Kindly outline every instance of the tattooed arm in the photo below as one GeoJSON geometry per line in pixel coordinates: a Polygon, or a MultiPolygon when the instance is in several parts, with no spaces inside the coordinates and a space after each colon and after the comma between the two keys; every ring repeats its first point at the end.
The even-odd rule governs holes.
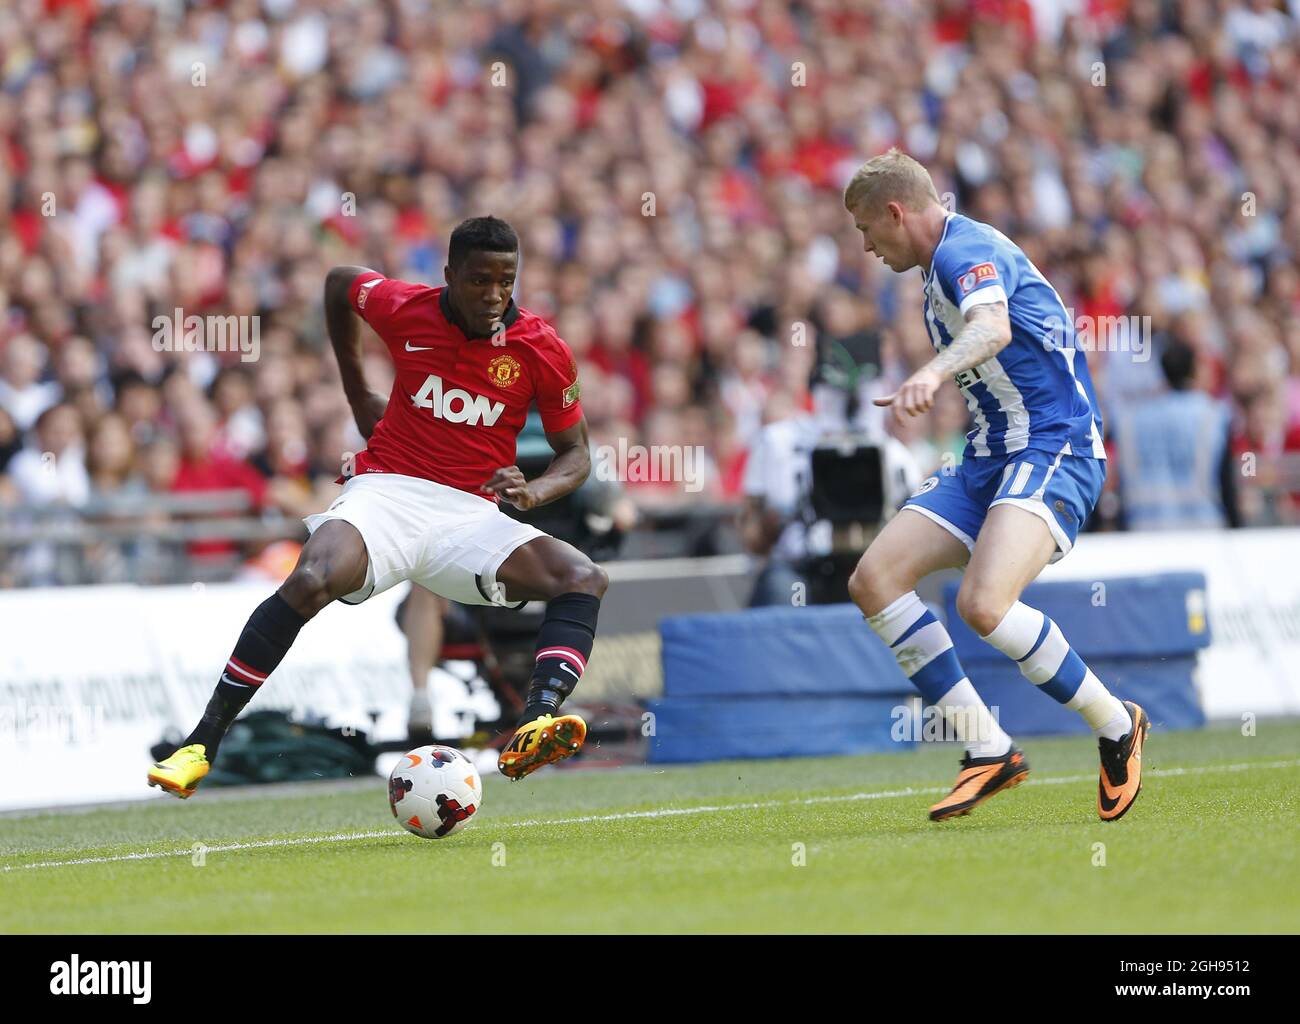
{"type": "Polygon", "coordinates": [[[921,415],[933,406],[934,396],[944,379],[981,364],[994,356],[1011,341],[1011,331],[1007,308],[1003,301],[972,306],[965,317],[966,325],[950,345],[907,379],[895,394],[874,400],[878,406],[891,406],[895,417],[900,423],[904,413],[910,416],[921,415]]]}
{"type": "Polygon", "coordinates": [[[966,325],[950,345],[927,364],[928,368],[944,378],[979,365],[995,355],[1011,341],[1011,332],[1007,308],[1003,301],[972,306],[966,316],[966,325]]]}

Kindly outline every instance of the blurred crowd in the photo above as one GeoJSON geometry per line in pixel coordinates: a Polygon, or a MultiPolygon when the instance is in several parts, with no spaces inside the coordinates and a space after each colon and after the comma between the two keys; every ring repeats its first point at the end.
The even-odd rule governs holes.
{"type": "MultiPolygon", "coordinates": [[[[1021,244],[1078,317],[1144,316],[1150,331],[1121,332],[1088,356],[1107,413],[1162,389],[1159,350],[1173,340],[1196,350],[1197,386],[1232,407],[1232,451],[1251,458],[1240,485],[1246,524],[1300,521],[1300,0],[743,0],[210,0],[9,0],[0,21],[0,507],[83,506],[103,496],[244,489],[253,508],[300,516],[328,504],[344,453],[360,448],[324,329],[320,290],[328,267],[349,262],[440,285],[448,233],[464,217],[494,212],[518,229],[523,251],[517,301],[551,320],[576,355],[594,444],[702,445],[709,472],[701,490],[628,484],[636,502],[736,501],[749,448],[760,426],[809,407],[809,378],[838,340],[870,336],[881,387],[898,381],[932,354],[921,312],[920,271],[898,276],[864,257],[841,188],[864,159],[896,144],[926,163],[953,209],[993,224],[1021,244]],[[175,312],[260,317],[259,355],[158,350],[154,324],[175,312]]],[[[899,433],[927,471],[963,445],[967,410],[949,387],[935,412],[899,433]]],[[[392,382],[385,352],[372,342],[368,373],[379,390],[392,382]]],[[[1102,527],[1122,521],[1114,499],[1098,515],[1102,527]]]]}

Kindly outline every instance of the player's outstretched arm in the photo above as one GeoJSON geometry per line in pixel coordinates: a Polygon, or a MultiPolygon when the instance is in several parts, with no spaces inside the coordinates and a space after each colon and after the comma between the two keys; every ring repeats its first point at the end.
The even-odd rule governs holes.
{"type": "Polygon", "coordinates": [[[327,329],[340,369],[342,384],[362,436],[368,439],[386,409],[387,398],[371,390],[365,380],[359,329],[359,319],[352,309],[349,299],[350,288],[358,275],[371,272],[367,268],[355,266],[338,266],[331,269],[326,276],[324,292],[324,305],[327,329]]]}
{"type": "Polygon", "coordinates": [[[576,490],[589,477],[591,466],[587,422],[584,415],[572,426],[562,431],[546,434],[548,442],[556,454],[544,472],[532,481],[525,481],[522,472],[515,466],[500,468],[481,489],[486,492],[497,494],[522,511],[555,501],[576,490]]]}
{"type": "Polygon", "coordinates": [[[981,364],[994,356],[1011,341],[1011,330],[1006,304],[1000,301],[972,306],[965,315],[965,326],[951,344],[907,379],[897,392],[874,400],[875,405],[892,407],[895,418],[901,422],[903,415],[914,416],[926,412],[933,406],[934,396],[944,379],[981,364]]]}

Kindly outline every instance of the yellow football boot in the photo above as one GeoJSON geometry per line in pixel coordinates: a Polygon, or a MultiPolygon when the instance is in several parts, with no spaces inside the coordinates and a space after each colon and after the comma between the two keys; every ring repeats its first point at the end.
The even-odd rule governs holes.
{"type": "Polygon", "coordinates": [[[577,753],[585,741],[587,730],[585,721],[578,715],[564,715],[557,718],[547,714],[519,727],[511,741],[501,753],[498,763],[499,772],[514,780],[521,779],[539,768],[577,753]]]}
{"type": "Polygon", "coordinates": [[[182,799],[192,796],[196,790],[197,783],[208,774],[210,767],[204,744],[192,744],[181,748],[161,762],[155,762],[148,775],[148,785],[161,788],[172,795],[182,799]]]}

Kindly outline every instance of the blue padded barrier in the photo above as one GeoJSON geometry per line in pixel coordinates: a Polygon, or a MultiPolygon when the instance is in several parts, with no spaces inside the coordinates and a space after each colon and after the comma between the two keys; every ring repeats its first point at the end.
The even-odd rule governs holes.
{"type": "Polygon", "coordinates": [[[714,760],[855,754],[904,749],[911,744],[894,742],[890,733],[896,721],[891,711],[906,699],[902,697],[836,697],[820,695],[740,698],[680,697],[649,702],[648,707],[654,714],[655,733],[649,740],[649,760],[653,763],[693,762],[714,760]]]}
{"type": "MultiPolygon", "coordinates": [[[[845,604],[802,608],[764,608],[741,612],[668,617],[660,622],[665,697],[648,705],[656,718],[648,759],[655,763],[762,757],[844,754],[903,749],[911,743],[891,739],[896,709],[917,695],[855,606],[845,604]]],[[[1204,717],[1193,681],[1197,650],[1210,643],[1202,573],[1172,573],[1157,576],[1034,584],[1022,599],[1050,615],[1093,670],[1118,696],[1142,703],[1158,728],[1189,728],[1203,725],[1204,717]]],[[[1034,688],[1011,661],[977,637],[955,614],[955,583],[945,590],[948,625],[956,650],[975,687],[1013,735],[1087,733],[1080,718],[1034,688]]]]}
{"type": "Polygon", "coordinates": [[[662,641],[665,697],[712,696],[912,693],[911,685],[896,665],[893,655],[878,639],[854,604],[795,608],[762,608],[733,613],[713,613],[663,618],[659,624],[662,641]]]}

